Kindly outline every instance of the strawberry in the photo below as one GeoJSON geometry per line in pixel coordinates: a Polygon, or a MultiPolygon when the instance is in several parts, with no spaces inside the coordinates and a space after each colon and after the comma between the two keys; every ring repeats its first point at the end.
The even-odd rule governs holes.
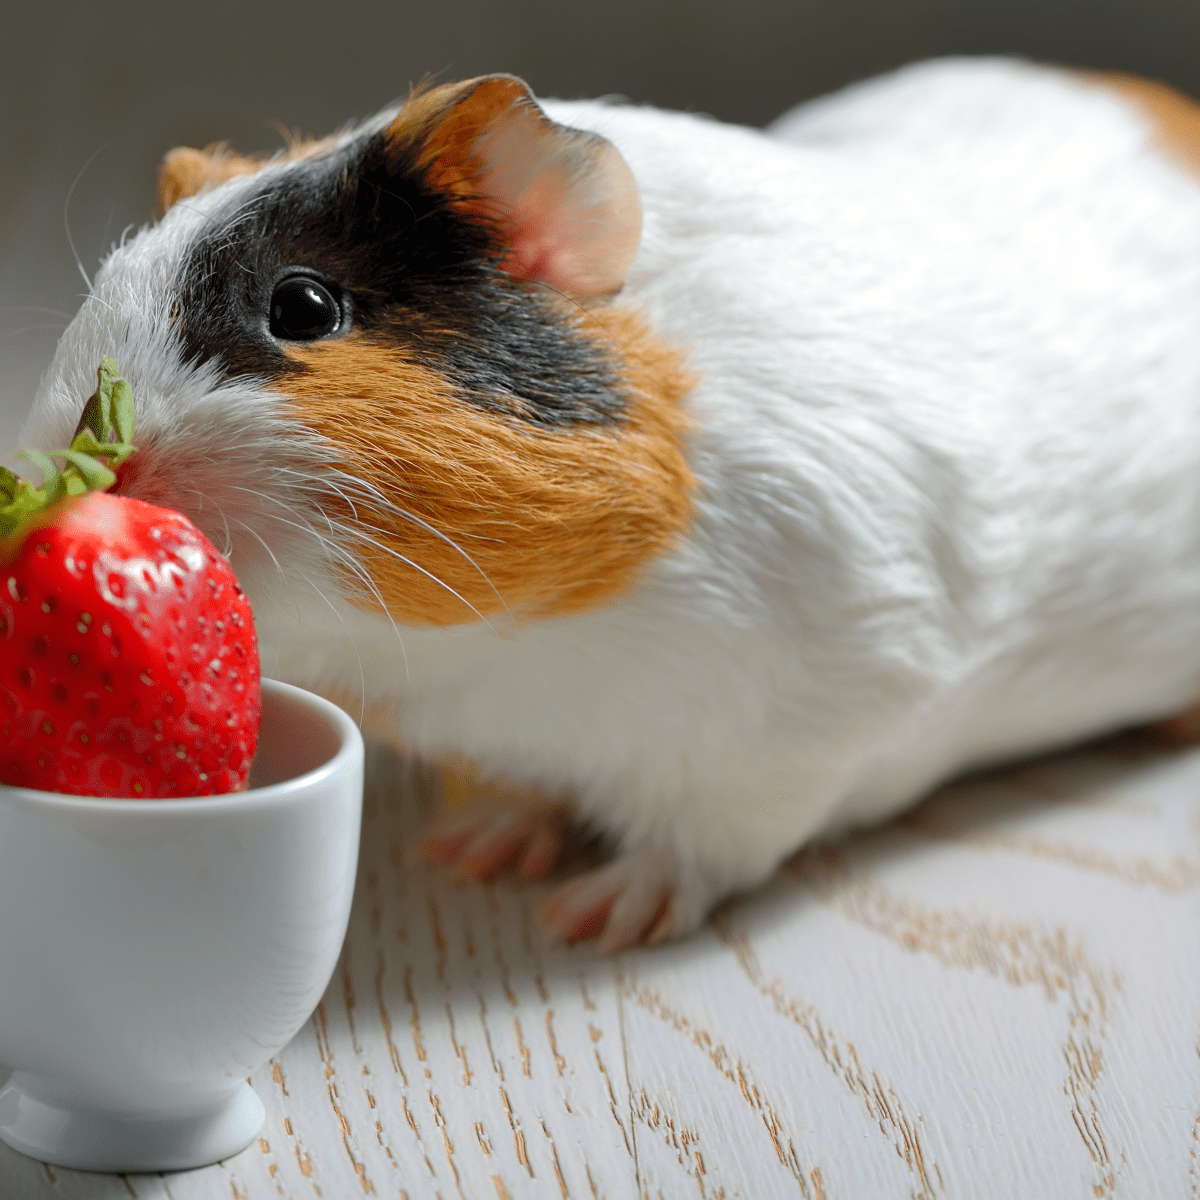
{"type": "Polygon", "coordinates": [[[261,715],[257,644],[251,609],[227,562],[184,515],[128,497],[108,494],[118,468],[132,452],[133,398],[111,359],[105,358],[69,451],[24,454],[42,470],[43,486],[36,489],[6,470],[0,477],[0,783],[79,795],[149,799],[227,793],[245,788],[261,715]]]}

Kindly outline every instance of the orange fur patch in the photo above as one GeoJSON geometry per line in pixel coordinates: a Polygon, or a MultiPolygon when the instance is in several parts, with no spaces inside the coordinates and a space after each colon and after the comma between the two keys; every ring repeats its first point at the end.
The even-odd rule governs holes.
{"type": "Polygon", "coordinates": [[[375,483],[399,511],[346,499],[331,490],[325,502],[329,515],[368,529],[376,544],[351,547],[379,593],[346,572],[359,603],[402,622],[442,626],[461,624],[504,611],[525,617],[577,613],[602,603],[632,585],[648,562],[668,548],[690,521],[695,483],[684,454],[682,401],[691,383],[677,352],[655,341],[638,315],[614,308],[578,316],[578,335],[604,340],[619,364],[628,410],[613,423],[547,429],[461,400],[443,376],[357,334],[288,351],[309,370],[285,382],[298,418],[336,449],[342,468],[375,483]]]}
{"type": "Polygon", "coordinates": [[[553,123],[539,107],[525,84],[513,76],[493,75],[437,89],[411,99],[389,127],[388,138],[398,158],[412,156],[430,185],[450,200],[450,207],[463,215],[493,221],[507,251],[497,265],[515,278],[547,284],[554,292],[579,297],[611,295],[621,287],[641,240],[642,208],[635,177],[617,149],[600,136],[553,123]]]}
{"type": "Polygon", "coordinates": [[[1134,76],[1117,73],[1086,73],[1085,77],[1115,91],[1145,113],[1156,126],[1156,142],[1181,164],[1200,176],[1200,104],[1169,86],[1134,76]]]}
{"type": "Polygon", "coordinates": [[[223,143],[209,146],[202,150],[180,146],[168,151],[159,170],[158,199],[161,213],[165,214],[174,204],[203,190],[215,187],[233,178],[256,173],[268,164],[318,156],[336,145],[337,139],[333,137],[321,139],[306,138],[280,127],[288,148],[280,153],[243,156],[232,151],[223,143]]]}
{"type": "Polygon", "coordinates": [[[178,146],[167,153],[160,168],[158,183],[158,198],[161,213],[165,213],[178,201],[237,177],[258,172],[266,159],[247,157],[236,154],[221,144],[201,150],[178,146]]]}
{"type": "MultiPolygon", "coordinates": [[[[467,200],[480,165],[473,152],[479,139],[500,112],[528,95],[525,86],[516,78],[499,76],[414,90],[388,131],[398,150],[418,142],[424,142],[418,161],[433,186],[467,200]]],[[[167,152],[159,172],[158,199],[162,214],[180,200],[239,176],[256,173],[269,163],[314,157],[334,147],[339,139],[335,136],[314,140],[277,124],[287,148],[281,153],[242,156],[218,142],[202,150],[180,146],[167,152]]]]}
{"type": "Polygon", "coordinates": [[[481,165],[476,155],[477,143],[501,112],[528,97],[527,88],[516,78],[498,76],[444,85],[413,94],[393,121],[387,134],[398,153],[417,143],[422,144],[417,163],[434,188],[457,198],[471,196],[481,165]]]}

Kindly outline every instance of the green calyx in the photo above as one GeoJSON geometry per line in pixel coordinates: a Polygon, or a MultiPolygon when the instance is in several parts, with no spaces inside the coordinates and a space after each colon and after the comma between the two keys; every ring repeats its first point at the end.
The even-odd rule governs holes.
{"type": "Polygon", "coordinates": [[[42,474],[42,487],[36,487],[0,465],[0,538],[14,532],[34,515],[66,498],[111,488],[116,481],[115,470],[137,449],[132,443],[135,407],[132,390],[112,358],[105,356],[99,365],[97,389],[87,401],[69,448],[45,452],[33,450],[23,451],[16,456],[32,462],[42,474]],[[60,468],[56,459],[64,460],[60,468]]]}

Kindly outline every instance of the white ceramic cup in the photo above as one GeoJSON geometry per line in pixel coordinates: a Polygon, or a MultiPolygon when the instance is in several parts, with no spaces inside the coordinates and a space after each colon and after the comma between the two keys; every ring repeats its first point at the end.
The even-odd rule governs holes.
{"type": "Polygon", "coordinates": [[[264,679],[262,728],[248,791],[227,796],[159,801],[103,800],[0,787],[0,1061],[14,1070],[0,1093],[0,1139],[42,1161],[87,1170],[133,1172],[189,1168],[217,1161],[241,1150],[259,1133],[265,1113],[245,1078],[293,1038],[315,1007],[334,969],[347,926],[355,879],[362,799],[363,741],[353,721],[334,705],[300,689],[264,679]]]}

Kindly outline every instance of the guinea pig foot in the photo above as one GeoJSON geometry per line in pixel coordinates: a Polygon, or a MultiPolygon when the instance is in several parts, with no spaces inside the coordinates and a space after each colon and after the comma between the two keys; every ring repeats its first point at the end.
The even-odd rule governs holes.
{"type": "Polygon", "coordinates": [[[435,819],[430,825],[421,842],[421,854],[429,863],[453,867],[461,876],[480,882],[490,880],[513,867],[520,877],[529,881],[539,880],[548,874],[560,859],[567,844],[570,827],[566,805],[548,805],[527,810],[482,803],[458,808],[435,819]]]}
{"type": "Polygon", "coordinates": [[[702,884],[680,884],[676,864],[651,853],[628,853],[603,866],[587,872],[563,886],[542,904],[539,915],[548,940],[573,943],[595,939],[598,952],[607,955],[636,945],[652,945],[687,934],[700,924],[712,899],[702,884]]]}

